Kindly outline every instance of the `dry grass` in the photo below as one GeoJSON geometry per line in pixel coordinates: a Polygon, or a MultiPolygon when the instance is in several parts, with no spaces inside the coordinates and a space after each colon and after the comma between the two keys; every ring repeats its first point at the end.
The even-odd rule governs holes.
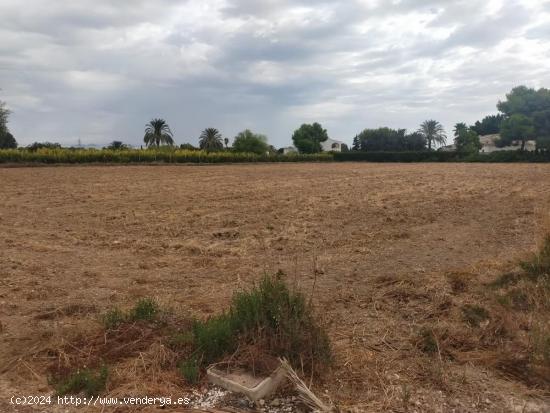
{"type": "MultiPolygon", "coordinates": [[[[47,391],[48,365],[78,365],[72,353],[58,351],[81,337],[91,341],[79,350],[90,352],[90,345],[102,347],[100,315],[113,305],[128,309],[139,297],[154,297],[163,307],[172,306],[180,313],[205,319],[227,307],[234,291],[248,286],[264,273],[281,269],[308,293],[315,286],[314,303],[320,308],[334,346],[335,360],[324,381],[305,382],[317,395],[327,389],[336,406],[363,411],[448,411],[513,411],[514,406],[544,406],[548,391],[543,368],[545,341],[539,339],[545,327],[532,318],[543,309],[544,295],[534,284],[520,279],[504,288],[489,286],[503,274],[518,271],[517,262],[536,249],[535,242],[546,232],[541,228],[550,198],[550,167],[546,165],[441,165],[295,164],[291,165],[244,165],[201,167],[111,167],[0,169],[0,231],[4,233],[0,283],[1,307],[0,361],[3,389],[20,392],[47,391]],[[483,306],[490,317],[473,325],[464,322],[463,306],[483,306]],[[527,306],[519,294],[507,306],[497,299],[518,287],[528,295],[527,306]],[[433,338],[430,352],[422,348],[423,331],[429,331],[433,338]]],[[[121,343],[116,335],[106,337],[111,361],[108,394],[183,394],[188,387],[177,371],[176,351],[160,339],[169,333],[142,325],[143,339],[129,343],[126,353],[114,351],[121,343]]]]}

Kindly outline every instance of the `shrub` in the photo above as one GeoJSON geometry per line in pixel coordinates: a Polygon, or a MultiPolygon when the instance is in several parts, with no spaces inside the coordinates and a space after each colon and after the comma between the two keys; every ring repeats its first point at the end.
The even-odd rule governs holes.
{"type": "Polygon", "coordinates": [[[79,370],[71,374],[66,378],[57,382],[55,386],[57,394],[61,396],[68,394],[76,394],[83,392],[89,396],[95,396],[105,389],[108,376],[108,370],[106,366],[102,366],[98,371],[87,369],[79,370]]]}
{"type": "Polygon", "coordinates": [[[305,297],[302,293],[290,290],[280,274],[275,276],[265,276],[258,285],[249,290],[236,293],[233,297],[229,311],[219,316],[210,318],[203,322],[196,322],[193,329],[196,352],[203,364],[211,363],[236,350],[238,345],[258,345],[265,354],[276,357],[281,356],[287,357],[291,361],[303,365],[306,370],[314,371],[320,365],[328,363],[332,360],[328,336],[314,318],[312,306],[306,302],[305,297]]]}
{"type": "Polygon", "coordinates": [[[103,323],[107,329],[116,328],[126,320],[126,315],[121,311],[117,308],[113,308],[105,313],[102,318],[103,323]]]}
{"type": "Polygon", "coordinates": [[[132,310],[129,316],[130,320],[135,321],[139,320],[150,321],[154,319],[157,315],[159,311],[158,305],[153,299],[149,298],[143,298],[138,301],[132,310]]]}

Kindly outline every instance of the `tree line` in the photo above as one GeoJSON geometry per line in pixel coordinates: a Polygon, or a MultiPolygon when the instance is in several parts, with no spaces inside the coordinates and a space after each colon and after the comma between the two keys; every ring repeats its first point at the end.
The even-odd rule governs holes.
{"type": "MultiPolygon", "coordinates": [[[[528,140],[535,140],[537,149],[546,151],[550,150],[550,90],[545,88],[535,89],[519,85],[506,94],[506,99],[497,103],[498,114],[489,115],[469,126],[462,122],[455,124],[453,132],[454,151],[461,153],[477,153],[482,147],[479,136],[494,134],[500,134],[495,144],[502,147],[511,145],[513,141],[519,142],[523,151],[528,140]]],[[[353,138],[352,151],[374,152],[431,151],[446,144],[448,138],[444,128],[438,121],[431,119],[423,122],[416,131],[409,133],[404,129],[394,129],[387,127],[363,130],[353,138]]],[[[181,149],[194,150],[248,152],[262,155],[279,152],[270,144],[264,134],[255,133],[247,129],[236,135],[230,147],[228,138],[224,138],[218,129],[209,127],[203,130],[198,139],[198,148],[188,142],[180,145],[181,149]]],[[[329,139],[328,133],[319,122],[311,124],[302,124],[291,136],[295,148],[301,153],[310,154],[323,152],[323,143],[329,139]]],[[[175,146],[174,136],[167,122],[160,118],[154,118],[146,125],[143,141],[147,148],[159,148],[163,146],[175,146]]],[[[0,102],[0,148],[17,148],[17,143],[7,126],[10,113],[4,102],[0,102]]],[[[36,142],[26,148],[32,151],[42,148],[60,148],[61,144],[45,142],[36,142]]],[[[129,148],[121,141],[114,141],[106,148],[116,150],[129,148]]],[[[342,152],[348,150],[346,145],[342,145],[342,152]]]]}

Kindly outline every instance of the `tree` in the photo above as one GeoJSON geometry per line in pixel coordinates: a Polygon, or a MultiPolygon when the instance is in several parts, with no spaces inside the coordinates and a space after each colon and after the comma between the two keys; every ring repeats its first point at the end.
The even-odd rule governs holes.
{"type": "Polygon", "coordinates": [[[352,150],[354,151],[358,151],[361,149],[361,145],[360,140],[358,135],[355,135],[354,139],[353,137],[352,150]]]}
{"type": "Polygon", "coordinates": [[[499,111],[510,117],[515,114],[521,114],[530,117],[536,112],[550,109],[550,89],[541,88],[537,90],[523,86],[519,86],[512,89],[510,93],[506,94],[506,100],[498,102],[497,107],[499,111]]]}
{"type": "Polygon", "coordinates": [[[485,117],[480,121],[476,121],[474,125],[470,127],[474,131],[479,135],[483,136],[484,135],[497,134],[500,132],[500,128],[501,124],[505,117],[505,116],[501,114],[491,115],[485,117]]]}
{"type": "Polygon", "coordinates": [[[465,123],[456,123],[454,130],[454,136],[455,134],[454,142],[456,147],[456,151],[462,153],[477,153],[482,147],[479,137],[476,131],[471,128],[468,128],[465,123]]]}
{"type": "Polygon", "coordinates": [[[208,151],[214,151],[223,149],[222,137],[220,133],[217,129],[213,128],[206,128],[201,134],[199,138],[199,148],[208,151]]]}
{"type": "Polygon", "coordinates": [[[26,148],[30,151],[34,152],[40,149],[60,149],[62,148],[61,144],[57,143],[45,142],[35,142],[32,144],[27,146],[26,148]]]}
{"type": "Polygon", "coordinates": [[[425,149],[425,140],[422,135],[416,132],[411,134],[407,134],[405,129],[393,129],[385,127],[374,129],[365,129],[354,138],[354,146],[363,151],[391,151],[395,152],[404,151],[420,151],[425,149]]]}
{"type": "Polygon", "coordinates": [[[317,153],[322,151],[321,142],[327,141],[328,137],[327,131],[318,123],[316,122],[312,124],[302,124],[293,134],[292,139],[295,147],[302,153],[317,153]]]}
{"type": "Polygon", "coordinates": [[[506,146],[511,144],[515,140],[521,140],[521,150],[525,150],[525,142],[530,139],[534,138],[536,135],[533,122],[531,118],[522,114],[514,114],[502,122],[501,129],[501,137],[499,141],[499,146],[506,146]]]}
{"type": "Polygon", "coordinates": [[[174,145],[173,135],[168,125],[164,119],[157,118],[152,120],[146,125],[145,130],[144,141],[147,147],[153,146],[160,147],[161,144],[170,145],[174,145]]]}
{"type": "Polygon", "coordinates": [[[180,149],[184,150],[188,150],[193,151],[199,150],[199,148],[198,148],[193,145],[189,143],[185,143],[180,145],[180,149]]]}
{"type": "Polygon", "coordinates": [[[225,148],[228,149],[229,140],[228,138],[224,138],[224,140],[225,148]]]}
{"type": "Polygon", "coordinates": [[[0,149],[14,149],[18,146],[17,142],[11,133],[7,131],[3,132],[0,131],[0,149]]]}
{"type": "Polygon", "coordinates": [[[455,138],[457,137],[462,133],[468,130],[468,126],[463,122],[461,122],[456,124],[453,130],[455,138]]]}
{"type": "Polygon", "coordinates": [[[10,112],[6,107],[4,102],[0,101],[0,149],[17,148],[17,143],[14,137],[10,132],[7,126],[9,116],[10,112]]]}
{"type": "Polygon", "coordinates": [[[533,120],[534,126],[537,136],[537,140],[545,140],[550,138],[550,109],[546,110],[533,113],[533,120]]]}
{"type": "Polygon", "coordinates": [[[435,120],[425,120],[420,126],[418,131],[424,138],[428,144],[428,149],[431,150],[432,148],[432,143],[444,145],[446,142],[446,136],[445,131],[443,127],[440,123],[435,120]]]}
{"type": "Polygon", "coordinates": [[[114,141],[113,141],[108,145],[106,149],[115,150],[123,150],[128,149],[128,145],[124,144],[122,141],[118,141],[116,140],[114,141]]]}
{"type": "Polygon", "coordinates": [[[246,129],[238,134],[234,139],[233,145],[233,149],[237,152],[249,152],[259,154],[266,154],[269,150],[269,146],[267,142],[267,138],[265,135],[257,134],[252,133],[250,130],[246,129]]]}

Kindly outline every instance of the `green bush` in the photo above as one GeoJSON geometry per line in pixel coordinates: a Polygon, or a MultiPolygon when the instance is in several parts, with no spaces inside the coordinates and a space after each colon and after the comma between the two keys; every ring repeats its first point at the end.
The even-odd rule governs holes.
{"type": "Polygon", "coordinates": [[[138,301],[132,310],[129,316],[130,320],[134,321],[141,320],[150,321],[156,318],[159,311],[158,305],[153,299],[149,298],[143,298],[138,301]]]}
{"type": "Polygon", "coordinates": [[[89,396],[95,396],[105,389],[108,376],[108,370],[106,366],[102,366],[98,371],[87,369],[79,370],[71,374],[66,378],[58,381],[55,386],[57,394],[61,396],[68,394],[77,394],[83,392],[89,396]]]}
{"type": "Polygon", "coordinates": [[[218,361],[226,355],[234,352],[240,344],[259,344],[264,352],[275,357],[285,356],[292,362],[302,365],[307,369],[314,370],[317,365],[329,363],[332,357],[328,335],[315,320],[312,307],[307,303],[304,295],[296,291],[291,291],[280,274],[273,276],[265,276],[258,285],[247,291],[242,291],[234,294],[229,311],[219,316],[210,318],[202,322],[196,322],[193,329],[196,353],[202,359],[203,365],[218,361]]]}
{"type": "Polygon", "coordinates": [[[372,152],[353,151],[333,154],[335,161],[356,161],[379,162],[401,162],[405,163],[412,162],[493,162],[497,163],[516,162],[550,162],[550,152],[544,152],[500,151],[488,153],[483,153],[467,155],[456,152],[430,151],[405,152],[372,152]]]}

